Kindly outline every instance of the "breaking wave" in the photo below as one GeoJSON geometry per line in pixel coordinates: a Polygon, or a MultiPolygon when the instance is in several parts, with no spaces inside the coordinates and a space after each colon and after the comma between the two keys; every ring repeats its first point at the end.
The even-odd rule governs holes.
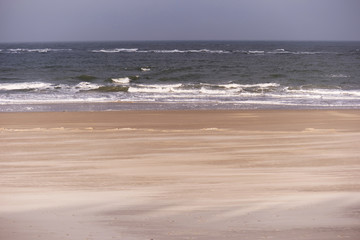
{"type": "Polygon", "coordinates": [[[231,53],[230,51],[222,50],[215,50],[203,49],[195,50],[197,49],[191,50],[193,49],[188,50],[170,49],[171,50],[166,49],[152,50],[140,50],[137,48],[117,48],[113,49],[105,49],[91,50],[91,52],[98,53],[119,53],[123,52],[132,53],[165,53],[163,54],[170,53],[215,53],[219,54],[226,53],[231,53]]]}
{"type": "Polygon", "coordinates": [[[22,83],[1,83],[0,86],[0,90],[3,91],[17,91],[26,90],[30,91],[35,90],[41,90],[48,89],[52,87],[52,84],[48,83],[40,82],[24,82],[22,83]]]}
{"type": "Polygon", "coordinates": [[[40,53],[57,52],[68,52],[73,50],[71,49],[61,49],[43,48],[39,49],[23,48],[16,48],[14,49],[8,49],[4,50],[4,53],[40,53]]]}
{"type": "Polygon", "coordinates": [[[114,78],[110,79],[112,80],[112,82],[120,84],[129,84],[131,80],[129,77],[125,77],[123,78],[114,78]]]}
{"type": "Polygon", "coordinates": [[[93,50],[90,52],[99,53],[115,53],[126,52],[130,53],[133,52],[137,52],[138,50],[138,48],[117,48],[113,49],[107,49],[93,50]]]}

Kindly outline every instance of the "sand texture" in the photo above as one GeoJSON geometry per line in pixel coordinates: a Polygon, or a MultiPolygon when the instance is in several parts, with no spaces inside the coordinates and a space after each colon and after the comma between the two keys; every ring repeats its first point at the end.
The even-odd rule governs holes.
{"type": "Polygon", "coordinates": [[[0,113],[0,240],[157,240],[198,239],[254,240],[258,239],[305,240],[360,239],[360,110],[312,110],[304,111],[269,110],[265,111],[140,111],[53,113],[0,113]]]}

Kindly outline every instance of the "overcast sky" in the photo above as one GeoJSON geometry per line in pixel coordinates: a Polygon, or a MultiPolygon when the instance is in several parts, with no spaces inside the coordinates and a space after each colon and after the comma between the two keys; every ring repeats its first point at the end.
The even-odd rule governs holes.
{"type": "Polygon", "coordinates": [[[0,42],[47,41],[79,41],[120,40],[360,40],[360,0],[0,0],[0,42]]]}

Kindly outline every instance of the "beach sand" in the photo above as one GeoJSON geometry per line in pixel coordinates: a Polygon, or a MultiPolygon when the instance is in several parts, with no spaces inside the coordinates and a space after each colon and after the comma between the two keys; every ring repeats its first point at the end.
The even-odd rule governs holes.
{"type": "Polygon", "coordinates": [[[282,239],[316,240],[347,239],[360,240],[360,110],[263,110],[257,111],[147,111],[35,113],[0,113],[0,240],[131,240],[224,239],[229,240],[282,239]]]}

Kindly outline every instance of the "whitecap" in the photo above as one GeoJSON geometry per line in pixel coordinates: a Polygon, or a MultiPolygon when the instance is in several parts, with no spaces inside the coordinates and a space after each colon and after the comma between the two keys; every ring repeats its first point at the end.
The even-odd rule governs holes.
{"type": "Polygon", "coordinates": [[[149,52],[160,53],[185,53],[185,51],[176,49],[172,50],[149,50],[149,52]]]}
{"type": "Polygon", "coordinates": [[[114,78],[110,79],[115,83],[122,84],[129,84],[131,80],[129,77],[126,77],[122,78],[114,78]]]}
{"type": "Polygon", "coordinates": [[[85,91],[90,90],[97,89],[101,86],[100,85],[92,83],[86,82],[82,82],[78,83],[76,86],[75,84],[75,89],[77,89],[81,91],[85,91]]]}
{"type": "Polygon", "coordinates": [[[275,49],[275,50],[267,52],[267,53],[272,54],[288,54],[293,52],[287,51],[284,49],[275,49]]]}
{"type": "Polygon", "coordinates": [[[140,71],[150,71],[152,69],[144,67],[140,69],[142,70],[140,71]]]}
{"type": "Polygon", "coordinates": [[[14,49],[8,49],[6,50],[10,53],[35,53],[42,53],[55,52],[68,51],[72,51],[72,49],[55,49],[47,48],[37,49],[21,48],[18,48],[14,49]]]}
{"type": "Polygon", "coordinates": [[[334,78],[346,78],[350,77],[350,76],[343,74],[330,74],[329,77],[334,78]]]}
{"type": "Polygon", "coordinates": [[[229,51],[219,50],[200,49],[199,50],[195,49],[181,50],[175,49],[171,49],[173,50],[155,50],[141,51],[144,52],[163,53],[206,53],[215,54],[230,53],[229,51]]]}
{"type": "Polygon", "coordinates": [[[251,50],[246,52],[249,54],[257,54],[261,55],[265,53],[265,51],[257,50],[251,50]]]}
{"type": "Polygon", "coordinates": [[[218,95],[216,96],[223,95],[227,95],[227,93],[230,93],[228,91],[224,90],[214,89],[203,87],[200,89],[200,93],[206,94],[209,95],[218,95]]]}
{"type": "Polygon", "coordinates": [[[213,50],[205,49],[202,49],[198,50],[187,50],[187,52],[192,53],[212,53],[219,54],[226,53],[230,53],[229,51],[219,50],[213,50]]]}
{"type": "Polygon", "coordinates": [[[49,83],[41,82],[25,82],[21,83],[1,83],[0,86],[0,90],[4,90],[8,91],[15,90],[39,90],[51,88],[53,85],[49,83]]]}
{"type": "Polygon", "coordinates": [[[240,84],[231,83],[227,84],[222,84],[217,86],[228,88],[251,88],[255,87],[264,88],[271,88],[278,87],[281,85],[277,83],[266,83],[248,84],[240,84]]]}
{"type": "Polygon", "coordinates": [[[99,53],[113,53],[126,52],[130,53],[133,52],[137,52],[138,50],[138,48],[117,48],[113,49],[107,49],[93,50],[90,52],[99,53]]]}
{"type": "Polygon", "coordinates": [[[181,89],[176,89],[179,88],[183,85],[182,84],[178,84],[162,85],[149,85],[137,84],[139,85],[131,86],[129,87],[128,92],[135,93],[165,93],[174,92],[181,89]]]}

